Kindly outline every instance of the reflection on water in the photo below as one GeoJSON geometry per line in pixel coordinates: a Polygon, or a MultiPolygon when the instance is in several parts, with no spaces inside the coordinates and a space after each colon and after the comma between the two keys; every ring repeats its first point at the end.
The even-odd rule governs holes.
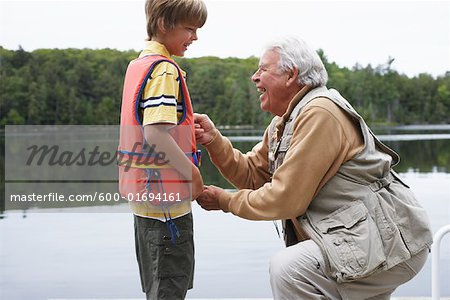
{"type": "Polygon", "coordinates": [[[450,173],[450,139],[446,140],[425,140],[403,141],[387,141],[384,143],[400,154],[401,160],[399,164],[394,168],[399,172],[413,171],[421,173],[438,172],[450,173]]]}
{"type": "MultiPolygon", "coordinates": [[[[450,139],[430,140],[426,139],[424,140],[410,140],[406,141],[402,140],[396,140],[382,141],[388,146],[400,154],[401,159],[399,164],[394,168],[398,172],[406,172],[411,171],[423,173],[436,172],[450,173],[450,139]]],[[[228,182],[222,178],[210,161],[208,156],[204,155],[202,170],[207,184],[212,184],[232,188],[228,182]]],[[[250,151],[257,141],[235,141],[238,136],[234,136],[230,139],[236,139],[232,144],[243,152],[250,151]]],[[[255,139],[260,140],[259,135],[255,139]]]]}
{"type": "MultiPolygon", "coordinates": [[[[143,297],[140,291],[137,265],[135,261],[132,218],[125,205],[98,207],[95,213],[70,213],[80,209],[46,210],[50,213],[30,214],[26,211],[7,211],[0,215],[0,257],[0,299],[91,298],[97,297],[134,298],[143,297]]],[[[196,271],[194,288],[187,296],[192,298],[213,297],[271,297],[268,275],[268,263],[271,256],[284,246],[271,222],[255,222],[243,220],[220,212],[205,212],[194,203],[196,252],[196,271]]],[[[401,163],[395,168],[412,188],[431,217],[433,232],[450,221],[450,139],[437,140],[391,141],[384,142],[401,155],[401,163]]],[[[427,264],[417,277],[396,291],[395,296],[430,296],[431,273],[429,257],[427,264]]],[[[206,183],[231,188],[212,165],[205,151],[201,170],[206,183]]],[[[450,271],[450,239],[445,238],[442,245],[441,278],[447,278],[450,271]]],[[[236,147],[245,152],[252,148],[254,141],[233,142],[236,147]]],[[[441,296],[450,296],[450,286],[441,282],[441,296]]],[[[4,160],[0,159],[1,180],[4,180],[4,160]]],[[[4,141],[0,139],[0,154],[3,155],[4,141]]],[[[230,136],[248,135],[248,133],[232,132],[230,136]]],[[[4,195],[4,187],[2,183],[0,195],[4,195]]],[[[261,136],[261,131],[253,133],[261,136]]],[[[387,132],[395,135],[400,132],[387,132]]]]}

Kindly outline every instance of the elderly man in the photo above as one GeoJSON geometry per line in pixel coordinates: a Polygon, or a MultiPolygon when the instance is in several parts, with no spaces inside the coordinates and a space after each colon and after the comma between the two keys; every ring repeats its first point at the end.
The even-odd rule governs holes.
{"type": "Polygon", "coordinates": [[[399,161],[398,155],[379,141],[370,130],[361,117],[337,91],[326,88],[327,73],[317,53],[302,41],[290,38],[269,45],[260,60],[258,69],[252,78],[260,94],[261,109],[276,115],[264,134],[263,141],[255,146],[250,153],[244,154],[233,148],[229,140],[223,137],[206,115],[195,115],[197,140],[205,146],[212,160],[224,177],[240,190],[232,193],[213,186],[206,187],[203,194],[196,201],[207,210],[219,209],[249,220],[283,220],[285,242],[288,247],[275,255],[270,262],[270,278],[274,299],[389,299],[395,288],[414,277],[424,265],[432,242],[432,236],[425,211],[418,203],[408,187],[391,168],[399,161]]]}

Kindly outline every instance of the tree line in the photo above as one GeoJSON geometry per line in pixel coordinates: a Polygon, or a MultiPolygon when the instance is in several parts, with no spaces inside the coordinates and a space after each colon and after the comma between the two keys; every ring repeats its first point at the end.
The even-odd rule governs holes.
{"type": "MultiPolygon", "coordinates": [[[[8,50],[0,46],[0,125],[23,124],[34,125],[47,124],[85,124],[94,125],[119,123],[120,107],[124,74],[129,61],[138,56],[138,52],[107,49],[96,50],[86,49],[41,49],[29,52],[22,49],[8,50]]],[[[389,58],[386,64],[377,66],[362,66],[357,64],[352,68],[340,67],[334,62],[329,62],[323,51],[319,50],[329,74],[328,87],[337,89],[349,100],[369,124],[429,124],[450,123],[450,72],[436,77],[426,73],[411,77],[398,73],[392,66],[393,59],[389,58]]],[[[258,127],[267,125],[271,117],[268,113],[262,112],[259,107],[259,94],[250,79],[258,64],[258,59],[254,57],[244,59],[232,58],[203,57],[199,58],[177,58],[177,62],[187,73],[187,81],[195,111],[208,114],[219,125],[250,125],[258,127]]]]}

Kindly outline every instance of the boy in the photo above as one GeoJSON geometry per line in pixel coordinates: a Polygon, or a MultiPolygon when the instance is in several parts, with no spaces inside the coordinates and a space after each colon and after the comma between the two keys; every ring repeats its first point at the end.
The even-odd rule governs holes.
{"type": "Polygon", "coordinates": [[[148,42],[138,58],[131,62],[126,73],[122,100],[119,154],[119,182],[121,194],[127,198],[134,213],[135,243],[142,287],[147,299],[184,299],[188,289],[192,288],[194,264],[194,254],[191,200],[196,198],[203,190],[203,182],[197,166],[198,162],[193,125],[193,112],[183,72],[170,56],[183,56],[189,45],[197,39],[197,29],[203,26],[207,17],[206,5],[200,0],[147,0],[145,5],[147,24],[148,42]]]}

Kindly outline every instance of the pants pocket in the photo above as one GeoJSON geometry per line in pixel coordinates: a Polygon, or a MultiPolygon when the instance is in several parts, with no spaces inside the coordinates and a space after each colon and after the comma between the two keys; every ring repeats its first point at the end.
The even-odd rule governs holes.
{"type": "Polygon", "coordinates": [[[330,264],[331,274],[338,282],[346,282],[365,277],[373,274],[379,269],[385,265],[386,258],[384,252],[380,235],[378,229],[362,201],[357,200],[350,205],[342,208],[329,215],[318,223],[317,227],[320,232],[330,264]]]}
{"type": "Polygon", "coordinates": [[[194,260],[194,249],[192,232],[183,230],[180,230],[180,237],[176,239],[176,243],[172,243],[170,234],[163,234],[160,232],[155,232],[149,233],[158,236],[152,236],[151,240],[156,250],[157,261],[156,268],[156,273],[159,278],[180,277],[185,277],[190,278],[192,275],[194,260]]]}

